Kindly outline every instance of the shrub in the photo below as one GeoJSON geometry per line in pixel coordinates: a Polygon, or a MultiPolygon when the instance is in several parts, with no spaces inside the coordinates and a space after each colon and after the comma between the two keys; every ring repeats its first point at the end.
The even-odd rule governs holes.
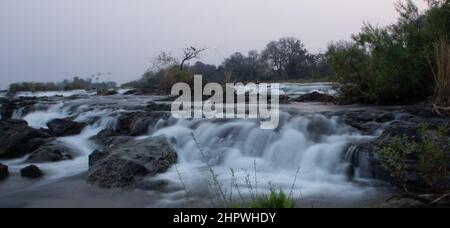
{"type": "Polygon", "coordinates": [[[413,142],[404,137],[395,137],[391,138],[388,144],[382,148],[377,148],[377,155],[383,166],[395,179],[399,181],[403,188],[407,191],[408,173],[406,161],[409,158],[414,157],[418,157],[418,166],[424,183],[436,190],[440,188],[439,183],[448,177],[448,173],[447,169],[448,163],[448,159],[447,152],[450,147],[450,143],[447,138],[448,130],[446,127],[439,127],[438,129],[432,130],[425,124],[421,124],[420,129],[420,133],[421,137],[420,142],[413,142]]]}
{"type": "Polygon", "coordinates": [[[445,134],[447,134],[447,129],[442,127],[438,129],[438,130],[434,140],[429,132],[428,125],[423,124],[420,131],[421,133],[422,142],[419,146],[419,163],[420,169],[423,174],[423,177],[426,183],[427,184],[432,187],[438,188],[439,182],[446,179],[448,175],[447,169],[448,163],[448,159],[446,150],[441,146],[438,143],[445,140],[445,134]]]}
{"type": "MultiPolygon", "coordinates": [[[[450,32],[450,1],[442,1],[438,4],[434,4],[425,13],[420,13],[417,7],[409,0],[397,6],[400,17],[397,23],[386,27],[379,27],[368,24],[364,25],[361,32],[353,36],[353,41],[345,44],[340,43],[330,45],[327,57],[336,74],[338,80],[343,86],[343,96],[356,100],[363,103],[389,104],[403,102],[413,102],[424,99],[433,95],[434,83],[432,79],[432,73],[427,56],[434,52],[433,44],[443,36],[447,39],[450,32]]],[[[437,58],[428,59],[434,64],[437,58]]],[[[442,53],[449,53],[443,49],[442,53]]],[[[445,63],[442,68],[447,68],[445,63]]],[[[449,61],[444,58],[444,62],[449,61]]]]}
{"type": "Polygon", "coordinates": [[[416,150],[416,144],[410,143],[406,137],[393,137],[388,144],[388,145],[382,148],[377,148],[377,155],[383,166],[391,175],[394,178],[399,181],[403,188],[407,191],[407,175],[406,164],[405,160],[410,156],[414,154],[416,150]]]}

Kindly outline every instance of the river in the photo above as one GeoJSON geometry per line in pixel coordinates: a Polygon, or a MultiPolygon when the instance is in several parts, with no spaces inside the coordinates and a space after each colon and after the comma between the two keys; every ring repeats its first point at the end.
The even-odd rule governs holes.
{"type": "MultiPolygon", "coordinates": [[[[34,128],[46,128],[46,124],[52,119],[71,117],[76,121],[89,124],[79,135],[63,137],[57,139],[75,151],[74,159],[60,162],[37,164],[47,174],[39,180],[28,180],[20,177],[20,169],[25,166],[26,157],[12,160],[0,160],[0,162],[9,166],[11,175],[6,181],[0,182],[0,206],[13,207],[213,207],[216,199],[210,196],[215,186],[211,181],[212,172],[216,175],[223,193],[237,201],[243,198],[249,198],[255,194],[268,194],[273,187],[292,194],[298,207],[372,207],[382,202],[391,195],[393,190],[387,184],[362,176],[357,169],[354,177],[348,178],[348,169],[350,162],[346,157],[350,143],[371,140],[379,136],[364,134],[345,124],[336,116],[323,114],[339,110],[366,108],[357,106],[336,106],[317,103],[297,103],[281,105],[280,126],[275,130],[261,130],[255,120],[214,120],[200,119],[184,120],[170,119],[159,122],[146,133],[136,138],[136,141],[147,137],[164,135],[170,139],[178,154],[178,162],[168,172],[152,177],[150,182],[160,187],[156,190],[110,190],[100,189],[85,182],[88,167],[88,155],[101,146],[90,139],[104,129],[116,127],[118,117],[124,113],[138,111],[146,103],[163,98],[159,96],[145,96],[123,95],[123,91],[117,95],[104,97],[83,91],[72,91],[63,93],[21,93],[25,97],[33,97],[60,96],[35,104],[36,108],[33,112],[24,114],[18,109],[13,117],[25,120],[34,128]],[[80,95],[76,98],[66,99],[75,95],[80,95]]],[[[283,94],[295,96],[314,91],[331,94],[335,93],[331,84],[283,84],[280,88],[283,94]]]]}

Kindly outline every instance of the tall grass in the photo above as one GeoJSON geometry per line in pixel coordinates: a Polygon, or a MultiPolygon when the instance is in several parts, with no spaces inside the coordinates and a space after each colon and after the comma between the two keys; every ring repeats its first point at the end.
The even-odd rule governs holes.
{"type": "Polygon", "coordinates": [[[450,45],[447,38],[443,38],[434,44],[436,62],[435,67],[433,70],[434,78],[436,83],[435,94],[435,111],[441,114],[450,114],[450,45]]]}
{"type": "MultiPolygon", "coordinates": [[[[245,208],[295,208],[295,201],[293,197],[294,188],[301,168],[297,170],[292,187],[288,195],[280,189],[277,191],[274,185],[269,182],[270,192],[269,194],[260,193],[258,190],[257,167],[256,160],[254,161],[253,166],[254,176],[247,170],[245,170],[245,186],[248,191],[250,198],[244,196],[243,192],[236,176],[235,170],[230,169],[230,174],[231,180],[229,189],[224,188],[224,184],[220,180],[213,167],[209,162],[207,156],[200,145],[193,132],[192,135],[195,143],[198,148],[211,176],[210,180],[208,180],[208,185],[211,194],[210,199],[213,205],[218,207],[245,208]],[[237,198],[233,195],[237,192],[237,198]]],[[[182,185],[185,186],[180,174],[179,175],[182,185]]],[[[190,192],[186,189],[187,194],[190,192]]]]}

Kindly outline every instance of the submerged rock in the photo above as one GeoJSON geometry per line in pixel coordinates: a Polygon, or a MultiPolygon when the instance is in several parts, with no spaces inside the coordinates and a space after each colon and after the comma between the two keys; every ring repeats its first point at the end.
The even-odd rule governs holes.
{"type": "Polygon", "coordinates": [[[147,176],[151,176],[167,171],[171,165],[175,163],[177,159],[177,154],[165,137],[153,137],[141,140],[133,140],[109,150],[97,151],[91,154],[89,162],[91,166],[88,173],[88,182],[95,184],[103,188],[124,188],[135,187],[137,183],[147,176]]]}
{"type": "Polygon", "coordinates": [[[21,176],[32,179],[38,178],[43,176],[44,175],[43,171],[39,169],[36,165],[30,165],[20,170],[21,174],[21,176]]]}
{"type": "Polygon", "coordinates": [[[34,163],[51,162],[55,162],[65,160],[72,159],[72,156],[71,149],[63,144],[63,143],[57,141],[53,141],[39,147],[38,149],[32,152],[29,156],[27,160],[27,162],[34,163]]]}
{"type": "Polygon", "coordinates": [[[59,136],[57,137],[64,136],[75,135],[80,134],[86,125],[84,123],[80,123],[70,120],[72,119],[67,118],[65,119],[55,119],[46,124],[47,125],[50,131],[54,136],[59,136]]]}
{"type": "Polygon", "coordinates": [[[21,157],[32,152],[37,149],[48,141],[49,135],[44,132],[40,130],[34,129],[28,126],[27,122],[22,120],[8,120],[0,119],[0,158],[8,159],[21,157]]]}
{"type": "Polygon", "coordinates": [[[9,176],[9,173],[8,166],[4,165],[0,163],[0,181],[4,180],[5,179],[9,176]]]}

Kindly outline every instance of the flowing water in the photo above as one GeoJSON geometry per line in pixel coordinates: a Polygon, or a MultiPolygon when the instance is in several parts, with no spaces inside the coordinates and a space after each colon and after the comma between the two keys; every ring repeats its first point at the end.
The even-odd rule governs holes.
{"type": "MultiPolygon", "coordinates": [[[[309,112],[304,112],[300,109],[289,111],[290,106],[282,106],[280,125],[276,130],[260,130],[258,121],[245,119],[239,120],[210,120],[202,119],[182,120],[170,119],[164,124],[159,124],[145,135],[135,138],[139,140],[146,137],[164,135],[168,137],[177,151],[179,160],[168,172],[152,177],[149,181],[156,184],[163,183],[158,191],[134,192],[142,198],[136,206],[142,206],[143,201],[147,207],[183,207],[187,206],[208,207],[217,201],[217,197],[207,197],[217,193],[218,182],[223,194],[236,200],[247,199],[256,194],[266,194],[273,188],[280,189],[294,196],[299,206],[368,206],[384,197],[386,190],[383,185],[358,175],[352,178],[347,175],[350,164],[346,158],[349,145],[354,142],[374,139],[376,135],[364,135],[344,124],[336,117],[327,117],[315,112],[333,108],[324,105],[312,106],[305,105],[309,112]],[[212,178],[213,174],[217,176],[217,184],[212,178]]],[[[2,161],[0,162],[9,166],[12,174],[8,180],[0,184],[0,204],[17,206],[13,203],[17,201],[24,202],[19,206],[61,206],[61,202],[53,204],[51,198],[59,199],[67,205],[90,206],[110,205],[116,199],[122,199],[123,203],[112,204],[115,206],[133,206],[126,203],[125,194],[133,199],[133,192],[116,192],[112,193],[108,190],[100,190],[83,182],[88,167],[88,155],[100,146],[89,139],[105,128],[116,128],[117,119],[122,113],[137,110],[148,102],[160,98],[149,96],[125,96],[123,90],[119,95],[107,97],[91,96],[79,99],[63,99],[59,101],[42,104],[38,110],[24,115],[18,110],[13,117],[25,119],[31,127],[46,128],[46,124],[52,119],[70,117],[89,124],[79,135],[57,138],[76,152],[75,159],[61,162],[38,164],[46,174],[44,178],[36,181],[22,180],[19,176],[19,170],[24,167],[26,158],[2,161]],[[40,198],[48,198],[48,202],[35,201],[40,198]],[[54,188],[62,188],[61,192],[53,192],[54,188]],[[93,199],[100,202],[94,205],[90,204],[93,199]],[[20,197],[27,195],[26,202],[20,197]]],[[[294,94],[314,90],[327,91],[329,85],[297,85],[290,84],[281,88],[294,94]]]]}

